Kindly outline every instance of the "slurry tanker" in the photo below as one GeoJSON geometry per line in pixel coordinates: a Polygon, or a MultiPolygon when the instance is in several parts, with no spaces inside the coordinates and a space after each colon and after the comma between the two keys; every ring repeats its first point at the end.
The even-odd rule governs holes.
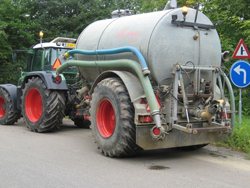
{"type": "MultiPolygon", "coordinates": [[[[128,12],[119,10],[115,12],[115,18],[97,21],[91,24],[83,30],[77,41],[75,49],[67,51],[63,57],[69,59],[58,67],[55,74],[50,76],[54,87],[50,91],[61,96],[59,110],[74,117],[81,117],[82,123],[90,121],[93,134],[98,147],[104,155],[112,157],[121,157],[130,156],[142,150],[181,147],[192,149],[200,148],[210,143],[221,141],[232,134],[235,115],[235,108],[233,91],[229,80],[221,66],[222,60],[228,60],[228,53],[222,53],[219,36],[214,25],[203,13],[191,8],[176,8],[176,1],[169,1],[164,10],[150,13],[132,15],[128,12]],[[78,67],[77,84],[67,84],[62,73],[72,67],[78,67]]],[[[43,87],[47,87],[44,81],[33,74],[30,78],[25,80],[21,87],[24,91],[29,82],[38,79],[43,83],[43,87]]],[[[36,86],[30,85],[31,90],[30,95],[41,92],[36,86]]],[[[21,102],[25,107],[25,92],[21,102]]],[[[41,109],[47,109],[46,104],[41,109]]],[[[34,124],[39,121],[36,117],[34,124]]]]}

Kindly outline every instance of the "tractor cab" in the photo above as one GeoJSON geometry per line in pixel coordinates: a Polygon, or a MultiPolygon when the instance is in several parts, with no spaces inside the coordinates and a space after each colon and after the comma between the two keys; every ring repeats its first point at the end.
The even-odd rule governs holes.
{"type": "MultiPolygon", "coordinates": [[[[31,48],[28,52],[29,55],[27,68],[27,72],[40,71],[49,71],[54,72],[61,65],[65,62],[63,55],[68,51],[74,48],[75,48],[76,43],[76,39],[70,38],[58,37],[56,38],[50,42],[46,42],[37,44],[32,47],[31,48]]],[[[69,67],[63,74],[65,78],[67,83],[70,84],[74,83],[77,72],[77,68],[75,67],[69,67]]]]}

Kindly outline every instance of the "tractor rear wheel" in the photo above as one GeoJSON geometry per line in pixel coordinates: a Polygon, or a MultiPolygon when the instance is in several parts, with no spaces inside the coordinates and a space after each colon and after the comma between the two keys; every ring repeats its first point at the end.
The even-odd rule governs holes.
{"type": "Polygon", "coordinates": [[[92,96],[90,113],[91,111],[91,126],[93,134],[98,145],[104,155],[111,157],[124,157],[132,155],[136,153],[142,149],[136,145],[136,133],[134,121],[134,108],[129,96],[126,88],[123,82],[118,78],[112,77],[114,78],[108,78],[101,81],[94,90],[94,92],[92,96]]]}
{"type": "Polygon", "coordinates": [[[49,90],[41,79],[37,77],[31,77],[25,85],[23,92],[22,103],[22,109],[24,121],[26,122],[28,128],[32,131],[36,132],[40,132],[53,131],[59,129],[61,124],[62,124],[62,120],[64,116],[65,104],[65,100],[64,95],[60,92],[53,90],[49,90]]]}
{"type": "Polygon", "coordinates": [[[0,88],[0,124],[5,125],[12,125],[17,122],[20,117],[20,112],[14,112],[12,103],[11,98],[9,94],[4,88],[0,88]]]}

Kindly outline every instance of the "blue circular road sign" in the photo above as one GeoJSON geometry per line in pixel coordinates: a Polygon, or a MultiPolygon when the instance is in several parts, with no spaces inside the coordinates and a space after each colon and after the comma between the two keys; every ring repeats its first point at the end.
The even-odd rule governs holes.
{"type": "Polygon", "coordinates": [[[237,61],[231,66],[230,71],[230,76],[231,80],[236,87],[242,88],[247,87],[250,83],[250,67],[249,63],[243,60],[238,60],[240,61],[237,61]]]}

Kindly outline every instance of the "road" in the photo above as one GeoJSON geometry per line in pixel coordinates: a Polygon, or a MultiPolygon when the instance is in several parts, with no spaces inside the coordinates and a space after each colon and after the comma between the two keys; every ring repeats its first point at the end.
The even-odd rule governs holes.
{"type": "Polygon", "coordinates": [[[132,158],[125,158],[119,159],[106,157],[101,154],[96,145],[92,136],[91,130],[81,129],[74,126],[70,120],[65,120],[60,130],[56,132],[41,134],[28,131],[22,119],[16,125],[10,126],[0,126],[0,188],[82,188],[146,188],[150,187],[179,188],[223,188],[250,188],[250,160],[247,160],[245,155],[240,153],[227,150],[227,149],[208,146],[197,151],[184,151],[173,149],[150,151],[144,151],[137,156],[132,158]]]}

